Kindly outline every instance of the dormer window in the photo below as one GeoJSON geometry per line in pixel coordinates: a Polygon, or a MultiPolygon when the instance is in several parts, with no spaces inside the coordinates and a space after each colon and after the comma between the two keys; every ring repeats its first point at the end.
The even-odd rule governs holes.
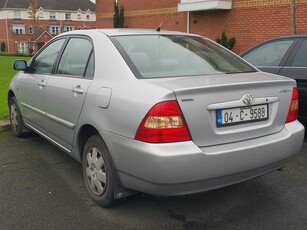
{"type": "Polygon", "coordinates": [[[82,18],[82,10],[80,9],[78,9],[77,14],[77,19],[81,20],[82,18]]]}

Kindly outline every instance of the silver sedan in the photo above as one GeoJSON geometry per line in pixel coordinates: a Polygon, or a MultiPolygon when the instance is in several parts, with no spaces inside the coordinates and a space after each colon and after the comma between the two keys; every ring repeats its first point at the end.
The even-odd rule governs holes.
{"type": "Polygon", "coordinates": [[[72,31],[55,37],[34,56],[29,63],[21,60],[14,61],[14,68],[21,71],[12,79],[9,89],[8,97],[12,132],[17,136],[22,136],[25,130],[32,130],[56,145],[82,163],[85,183],[89,194],[96,203],[104,207],[111,205],[117,200],[138,191],[150,194],[168,196],[197,193],[241,182],[281,168],[298,153],[302,145],[304,136],[304,127],[297,121],[298,105],[298,93],[295,80],[261,72],[236,55],[210,40],[200,36],[182,33],[150,30],[108,29],[100,30],[72,31]]]}

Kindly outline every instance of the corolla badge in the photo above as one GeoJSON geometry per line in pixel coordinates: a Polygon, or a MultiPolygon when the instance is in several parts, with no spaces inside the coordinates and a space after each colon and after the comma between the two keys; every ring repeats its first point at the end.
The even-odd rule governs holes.
{"type": "Polygon", "coordinates": [[[247,94],[243,96],[242,99],[244,104],[248,105],[252,105],[254,103],[255,99],[253,96],[254,95],[248,94],[247,94]]]}

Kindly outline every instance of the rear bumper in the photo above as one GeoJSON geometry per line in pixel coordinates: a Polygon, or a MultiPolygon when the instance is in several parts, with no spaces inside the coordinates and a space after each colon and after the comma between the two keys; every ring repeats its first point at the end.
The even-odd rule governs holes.
{"type": "Polygon", "coordinates": [[[104,138],[110,151],[121,182],[124,187],[138,191],[156,195],[179,195],[195,193],[213,189],[233,184],[259,176],[275,170],[283,166],[300,151],[304,137],[304,128],[299,122],[295,121],[285,125],[284,129],[277,133],[259,138],[221,145],[201,148],[197,147],[192,141],[166,144],[149,144],[129,139],[109,133],[103,133],[104,138]]]}

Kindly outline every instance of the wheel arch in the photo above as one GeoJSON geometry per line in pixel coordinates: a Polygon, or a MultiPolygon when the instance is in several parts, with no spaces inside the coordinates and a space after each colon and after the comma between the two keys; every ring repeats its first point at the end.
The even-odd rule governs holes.
{"type": "Polygon", "coordinates": [[[13,97],[15,97],[15,95],[13,91],[11,90],[8,91],[8,97],[7,98],[8,102],[7,100],[8,104],[9,106],[10,99],[13,97]]]}
{"type": "Polygon", "coordinates": [[[77,144],[79,151],[79,156],[82,163],[83,155],[83,151],[86,143],[89,138],[94,135],[100,135],[101,139],[104,141],[97,129],[94,126],[88,124],[84,125],[80,128],[78,133],[77,144]]]}

